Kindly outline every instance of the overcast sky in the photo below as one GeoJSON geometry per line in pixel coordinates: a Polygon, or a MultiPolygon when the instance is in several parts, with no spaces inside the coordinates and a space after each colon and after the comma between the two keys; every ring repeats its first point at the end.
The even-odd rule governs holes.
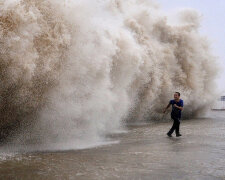
{"type": "Polygon", "coordinates": [[[218,56],[221,68],[221,73],[218,78],[218,87],[214,88],[218,88],[225,93],[225,0],[156,0],[160,4],[161,8],[167,12],[172,12],[185,8],[191,8],[196,9],[199,13],[203,15],[202,23],[200,31],[205,35],[207,35],[212,43],[213,53],[217,56],[218,56]]]}

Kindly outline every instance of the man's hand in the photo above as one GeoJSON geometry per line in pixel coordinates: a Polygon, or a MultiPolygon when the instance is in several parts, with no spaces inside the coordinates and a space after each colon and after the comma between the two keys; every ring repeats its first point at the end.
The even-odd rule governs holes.
{"type": "Polygon", "coordinates": [[[178,104],[174,104],[174,107],[178,108],[180,107],[176,105],[178,104]]]}
{"type": "Polygon", "coordinates": [[[167,109],[164,109],[163,112],[165,114],[167,109]]]}
{"type": "Polygon", "coordinates": [[[170,102],[164,110],[163,113],[166,113],[166,111],[170,106],[171,105],[170,102]]]}
{"type": "Polygon", "coordinates": [[[181,110],[182,112],[183,108],[184,107],[177,106],[175,103],[174,106],[175,107],[181,110]]]}

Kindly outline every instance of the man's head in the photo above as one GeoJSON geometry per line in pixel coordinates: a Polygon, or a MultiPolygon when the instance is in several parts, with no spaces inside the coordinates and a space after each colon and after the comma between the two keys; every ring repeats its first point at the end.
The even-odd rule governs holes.
{"type": "Polygon", "coordinates": [[[180,93],[179,92],[175,92],[174,94],[174,98],[175,100],[179,100],[180,96],[180,93]]]}

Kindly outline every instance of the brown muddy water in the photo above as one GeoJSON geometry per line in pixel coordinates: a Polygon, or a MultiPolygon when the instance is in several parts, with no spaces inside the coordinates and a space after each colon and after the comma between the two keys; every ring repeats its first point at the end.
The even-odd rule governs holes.
{"type": "Polygon", "coordinates": [[[116,179],[139,180],[158,180],[182,179],[203,180],[225,179],[225,117],[223,112],[218,112],[209,118],[195,119],[182,121],[181,126],[181,132],[183,136],[179,138],[169,138],[165,135],[172,123],[143,124],[135,125],[128,127],[128,132],[114,135],[111,138],[116,141],[120,141],[116,144],[112,144],[90,149],[50,152],[38,152],[18,154],[5,154],[1,152],[0,159],[0,180],[15,180],[68,180],[97,180],[106,179],[112,180],[116,179]]]}

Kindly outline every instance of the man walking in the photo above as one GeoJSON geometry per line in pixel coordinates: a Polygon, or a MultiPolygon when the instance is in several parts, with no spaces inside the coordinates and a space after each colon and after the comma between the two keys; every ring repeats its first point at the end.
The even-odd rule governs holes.
{"type": "Polygon", "coordinates": [[[179,131],[180,122],[181,116],[181,112],[183,109],[183,101],[184,100],[180,99],[180,94],[179,92],[175,92],[174,97],[174,99],[170,101],[166,108],[165,108],[163,112],[165,113],[168,108],[172,105],[172,108],[171,117],[174,121],[173,125],[167,134],[170,137],[172,137],[172,133],[174,132],[174,129],[176,133],[176,137],[182,136],[181,135],[179,131]]]}

